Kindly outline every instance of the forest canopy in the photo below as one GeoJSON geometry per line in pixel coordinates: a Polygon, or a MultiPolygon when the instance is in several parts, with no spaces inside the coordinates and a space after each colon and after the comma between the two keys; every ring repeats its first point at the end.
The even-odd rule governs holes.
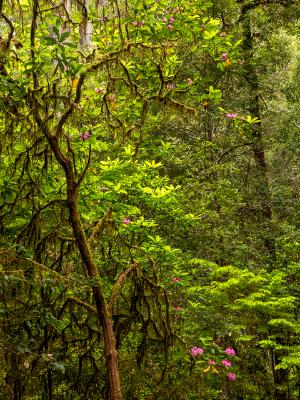
{"type": "Polygon", "coordinates": [[[300,0],[14,0],[0,1],[0,379],[0,399],[17,400],[122,400],[220,400],[296,400],[300,398],[300,264],[299,139],[300,0]]]}

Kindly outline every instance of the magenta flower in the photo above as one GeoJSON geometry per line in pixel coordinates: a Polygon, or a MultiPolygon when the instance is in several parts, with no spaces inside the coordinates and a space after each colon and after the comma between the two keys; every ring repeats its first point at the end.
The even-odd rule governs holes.
{"type": "Polygon", "coordinates": [[[82,141],[85,141],[89,139],[90,137],[90,133],[91,132],[87,131],[84,133],[80,133],[79,136],[82,141]]]}
{"type": "Polygon", "coordinates": [[[125,223],[126,225],[130,224],[131,220],[127,218],[126,218],[122,221],[124,225],[125,223]]]}
{"type": "Polygon", "coordinates": [[[228,55],[226,52],[222,54],[221,59],[222,61],[226,61],[228,59],[228,55]]]}
{"type": "Polygon", "coordinates": [[[236,354],[235,350],[231,347],[229,347],[224,351],[227,355],[233,356],[237,355],[236,354]]]}
{"type": "Polygon", "coordinates": [[[226,118],[229,119],[234,119],[238,117],[239,116],[235,113],[228,113],[227,115],[226,113],[226,118]]]}
{"type": "Polygon", "coordinates": [[[167,24],[169,25],[167,26],[168,30],[173,30],[173,26],[171,24],[167,24]]]}
{"type": "Polygon", "coordinates": [[[181,278],[177,277],[173,277],[172,280],[173,283],[179,283],[181,280],[181,278]]]}
{"type": "Polygon", "coordinates": [[[235,381],[236,377],[235,373],[231,372],[229,373],[228,373],[227,377],[229,381],[235,381]]]}
{"type": "Polygon", "coordinates": [[[216,363],[216,361],[214,360],[209,360],[208,363],[210,365],[215,365],[216,363]]]}
{"type": "Polygon", "coordinates": [[[171,24],[174,22],[174,18],[172,16],[169,21],[171,24]]]}
{"type": "Polygon", "coordinates": [[[221,363],[223,365],[226,367],[231,367],[232,365],[231,361],[224,359],[226,360],[222,360],[221,363]]]}
{"type": "Polygon", "coordinates": [[[195,357],[199,355],[202,355],[204,353],[204,349],[202,348],[197,347],[193,347],[191,350],[191,353],[193,357],[195,357]]]}

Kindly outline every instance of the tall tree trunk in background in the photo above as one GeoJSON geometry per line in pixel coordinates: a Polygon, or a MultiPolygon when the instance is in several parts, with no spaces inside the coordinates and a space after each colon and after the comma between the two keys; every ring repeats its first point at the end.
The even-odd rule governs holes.
{"type": "Polygon", "coordinates": [[[242,5],[241,10],[240,21],[242,25],[243,33],[244,67],[244,75],[248,85],[250,97],[248,109],[252,118],[258,118],[259,122],[252,125],[253,153],[257,169],[257,182],[256,191],[261,208],[262,222],[264,226],[264,242],[272,261],[276,259],[275,241],[272,234],[272,204],[270,184],[270,180],[268,172],[268,168],[263,141],[263,130],[261,120],[261,115],[259,93],[259,79],[253,58],[254,52],[254,48],[253,37],[251,27],[251,18],[250,11],[256,6],[252,3],[242,5]]]}
{"type": "MultiPolygon", "coordinates": [[[[256,163],[258,179],[257,186],[257,192],[259,197],[259,201],[261,205],[264,230],[264,242],[272,260],[275,261],[276,257],[275,241],[271,231],[272,227],[272,214],[270,181],[268,173],[268,167],[263,142],[263,131],[261,122],[259,122],[252,125],[252,138],[254,143],[253,148],[254,158],[256,163]]],[[[248,85],[250,94],[249,109],[252,118],[256,117],[261,121],[261,116],[259,93],[259,78],[253,58],[254,52],[254,44],[251,23],[251,11],[259,4],[254,2],[243,2],[241,9],[240,21],[243,29],[244,63],[245,78],[248,85]]],[[[275,351],[273,361],[274,365],[273,372],[273,377],[275,386],[274,395],[274,400],[288,400],[288,374],[285,369],[276,370],[275,368],[279,361],[279,357],[275,351]]]]}
{"type": "Polygon", "coordinates": [[[93,27],[91,21],[88,20],[88,14],[89,0],[84,0],[82,4],[83,4],[82,9],[82,14],[83,18],[82,22],[80,26],[80,45],[84,47],[88,47],[92,46],[92,39],[93,27]]]}

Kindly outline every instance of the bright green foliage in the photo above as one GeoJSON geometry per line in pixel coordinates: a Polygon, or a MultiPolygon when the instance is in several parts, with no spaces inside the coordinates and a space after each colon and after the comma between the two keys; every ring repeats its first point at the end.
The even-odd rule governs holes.
{"type": "Polygon", "coordinates": [[[125,1],[110,0],[50,3],[46,1],[22,0],[1,5],[0,47],[0,398],[22,400],[45,399],[108,399],[108,385],[103,334],[99,321],[93,288],[101,286],[114,329],[124,400],[184,400],[203,399],[296,400],[299,396],[300,346],[299,301],[299,168],[298,164],[299,120],[299,42],[298,3],[223,0],[205,1],[125,1]],[[75,200],[80,219],[97,271],[94,277],[88,276],[70,218],[68,171],[62,167],[51,139],[55,135],[62,156],[71,161],[78,188],[75,200]],[[250,40],[247,36],[247,17],[250,22],[250,40]]]}

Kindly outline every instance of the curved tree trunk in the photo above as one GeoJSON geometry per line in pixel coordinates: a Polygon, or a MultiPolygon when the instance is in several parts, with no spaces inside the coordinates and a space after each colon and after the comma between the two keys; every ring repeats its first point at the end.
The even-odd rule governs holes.
{"type": "MultiPolygon", "coordinates": [[[[90,278],[95,278],[92,289],[97,311],[98,318],[102,328],[104,340],[104,348],[108,377],[108,383],[107,400],[121,400],[122,398],[118,362],[118,355],[112,321],[112,316],[108,309],[102,287],[99,278],[98,270],[85,234],[78,208],[79,188],[85,172],[84,171],[80,178],[76,177],[75,171],[71,159],[63,154],[60,147],[58,138],[60,130],[56,130],[56,134],[52,135],[48,127],[41,117],[37,107],[34,111],[35,119],[39,127],[46,137],[49,143],[57,161],[63,168],[65,173],[67,185],[67,198],[66,200],[70,215],[69,218],[78,249],[85,267],[86,275],[90,278]]],[[[36,103],[34,106],[39,107],[36,103]]]]}

